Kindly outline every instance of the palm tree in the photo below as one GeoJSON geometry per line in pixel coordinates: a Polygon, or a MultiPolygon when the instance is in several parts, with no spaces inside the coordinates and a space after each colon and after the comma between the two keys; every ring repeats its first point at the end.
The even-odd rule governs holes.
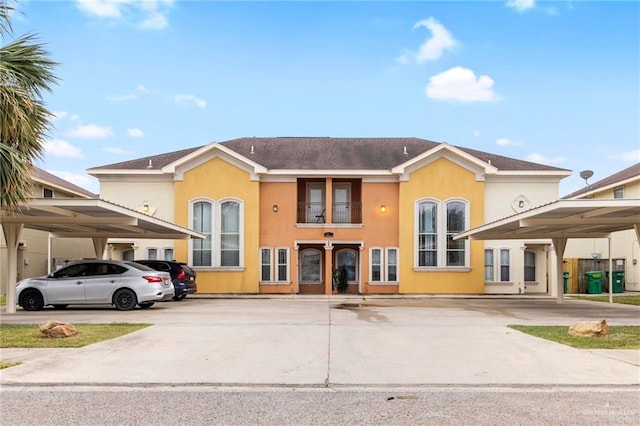
{"type": "MultiPolygon", "coordinates": [[[[27,34],[0,48],[0,206],[9,207],[19,206],[30,196],[32,183],[31,170],[33,161],[42,155],[44,148],[44,139],[52,127],[51,121],[53,114],[46,109],[42,96],[44,91],[51,92],[51,86],[59,81],[52,71],[58,64],[48,59],[48,53],[33,34],[27,34]]],[[[0,0],[0,36],[4,37],[12,35],[10,15],[14,10],[5,0],[0,0]]]]}

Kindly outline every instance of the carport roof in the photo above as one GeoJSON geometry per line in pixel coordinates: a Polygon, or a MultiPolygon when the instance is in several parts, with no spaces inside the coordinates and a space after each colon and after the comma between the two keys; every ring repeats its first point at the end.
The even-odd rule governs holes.
{"type": "Polygon", "coordinates": [[[637,233],[640,226],[640,199],[581,199],[579,200],[560,200],[541,206],[473,228],[456,235],[453,239],[488,240],[521,239],[576,238],[601,238],[608,237],[612,232],[635,229],[637,233]]]}
{"type": "Polygon", "coordinates": [[[31,200],[17,208],[10,209],[3,207],[1,211],[0,223],[5,224],[13,223],[22,224],[27,228],[50,232],[55,237],[82,238],[100,238],[179,239],[204,238],[204,235],[187,228],[130,209],[101,199],[65,198],[40,198],[31,200]]]}

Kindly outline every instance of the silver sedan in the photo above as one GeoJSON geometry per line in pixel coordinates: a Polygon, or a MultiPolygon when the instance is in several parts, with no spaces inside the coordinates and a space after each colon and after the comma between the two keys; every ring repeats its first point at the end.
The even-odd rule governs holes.
{"type": "Polygon", "coordinates": [[[174,295],[174,290],[169,273],[157,271],[136,262],[120,261],[95,260],[77,262],[64,267],[47,276],[24,279],[17,284],[16,292],[18,303],[23,309],[31,311],[40,310],[45,306],[51,305],[61,310],[69,305],[112,304],[119,310],[132,310],[137,304],[142,308],[149,308],[157,301],[170,300],[174,295]]]}

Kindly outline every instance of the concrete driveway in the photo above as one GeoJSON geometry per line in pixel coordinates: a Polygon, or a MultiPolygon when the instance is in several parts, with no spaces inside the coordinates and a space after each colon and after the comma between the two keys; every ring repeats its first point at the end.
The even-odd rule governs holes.
{"type": "Polygon", "coordinates": [[[0,384],[46,384],[155,385],[188,384],[192,385],[337,387],[341,386],[516,385],[640,385],[640,351],[581,350],[529,336],[506,327],[510,324],[569,325],[576,321],[606,319],[610,325],[640,325],[640,307],[573,300],[560,305],[552,298],[500,298],[350,297],[290,297],[188,298],[180,302],[159,303],[150,309],[120,312],[110,308],[74,308],[28,312],[19,309],[16,314],[2,314],[1,324],[29,323],[35,324],[52,319],[76,323],[148,322],[155,325],[123,337],[77,349],[2,349],[0,357],[4,360],[22,359],[23,365],[0,370],[0,384]]]}

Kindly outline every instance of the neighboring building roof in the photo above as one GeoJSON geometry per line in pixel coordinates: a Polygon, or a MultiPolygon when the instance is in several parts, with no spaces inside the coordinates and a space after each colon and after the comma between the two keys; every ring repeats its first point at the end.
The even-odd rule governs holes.
{"type": "MultiPolygon", "coordinates": [[[[221,145],[271,170],[297,169],[302,170],[389,170],[442,144],[420,138],[342,138],[320,137],[276,137],[272,138],[248,137],[221,142],[221,145]]],[[[89,170],[122,170],[159,169],[201,148],[197,147],[94,168],[89,170]]],[[[534,171],[567,171],[567,170],[461,147],[455,147],[501,170],[534,171]]]]}
{"type": "Polygon", "coordinates": [[[47,186],[47,185],[70,192],[85,198],[98,198],[97,194],[93,193],[48,172],[33,165],[33,173],[32,178],[41,184],[47,186]]]}
{"type": "Polygon", "coordinates": [[[588,185],[581,189],[565,196],[562,199],[576,198],[583,195],[595,192],[619,185],[631,179],[640,177],[640,163],[637,163],[629,167],[592,184],[588,185]]]}

